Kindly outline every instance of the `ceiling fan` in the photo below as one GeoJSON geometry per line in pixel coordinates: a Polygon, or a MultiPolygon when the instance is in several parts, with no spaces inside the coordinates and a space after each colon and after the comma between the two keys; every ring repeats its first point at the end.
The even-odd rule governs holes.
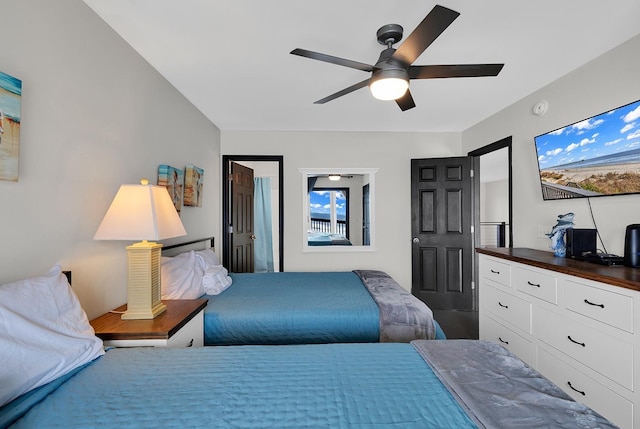
{"type": "Polygon", "coordinates": [[[377,39],[379,43],[386,46],[375,65],[371,65],[303,49],[294,49],[290,53],[296,55],[360,70],[372,73],[369,78],[319,100],[313,104],[323,104],[369,85],[373,96],[382,100],[395,100],[402,112],[416,106],[409,89],[409,79],[416,79],[497,76],[505,64],[421,65],[411,65],[438,36],[461,14],[437,4],[416,28],[397,49],[391,47],[402,39],[403,27],[397,24],[389,24],[382,27],[377,31],[377,39]]]}

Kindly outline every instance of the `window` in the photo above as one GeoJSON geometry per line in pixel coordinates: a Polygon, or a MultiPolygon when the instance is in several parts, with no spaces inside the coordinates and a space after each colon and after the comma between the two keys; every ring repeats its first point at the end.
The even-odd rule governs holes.
{"type": "Polygon", "coordinates": [[[348,188],[333,188],[323,187],[321,188],[314,188],[309,194],[310,229],[315,232],[322,232],[334,234],[339,234],[349,238],[349,227],[348,223],[349,215],[349,203],[348,198],[349,192],[348,188]]]}

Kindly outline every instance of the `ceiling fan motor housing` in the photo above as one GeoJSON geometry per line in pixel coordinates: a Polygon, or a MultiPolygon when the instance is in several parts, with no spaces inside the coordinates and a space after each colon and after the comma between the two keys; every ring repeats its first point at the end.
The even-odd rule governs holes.
{"type": "Polygon", "coordinates": [[[389,46],[397,43],[402,39],[403,35],[403,27],[397,24],[388,24],[381,27],[377,32],[377,39],[380,44],[389,46]]]}
{"type": "Polygon", "coordinates": [[[371,80],[372,81],[378,80],[384,78],[397,78],[409,81],[408,66],[403,64],[391,57],[397,49],[389,48],[381,52],[380,56],[374,67],[373,74],[371,80]]]}

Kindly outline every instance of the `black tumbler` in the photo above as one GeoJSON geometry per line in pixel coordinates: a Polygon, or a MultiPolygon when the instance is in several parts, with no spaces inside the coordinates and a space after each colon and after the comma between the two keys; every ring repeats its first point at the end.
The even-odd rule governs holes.
{"type": "Polygon", "coordinates": [[[640,224],[633,224],[627,226],[625,235],[624,258],[624,265],[630,267],[640,267],[640,224]]]}

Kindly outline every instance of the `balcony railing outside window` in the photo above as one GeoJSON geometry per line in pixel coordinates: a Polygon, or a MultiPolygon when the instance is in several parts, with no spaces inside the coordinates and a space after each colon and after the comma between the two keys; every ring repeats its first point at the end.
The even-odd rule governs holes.
{"type": "Polygon", "coordinates": [[[509,225],[504,222],[481,222],[480,225],[481,247],[506,247],[506,240],[509,225]]]}
{"type": "MultiPolygon", "coordinates": [[[[317,232],[331,233],[331,224],[330,220],[311,217],[311,230],[317,232]]],[[[338,220],[336,225],[337,231],[334,233],[346,236],[346,220],[338,220]]]]}

